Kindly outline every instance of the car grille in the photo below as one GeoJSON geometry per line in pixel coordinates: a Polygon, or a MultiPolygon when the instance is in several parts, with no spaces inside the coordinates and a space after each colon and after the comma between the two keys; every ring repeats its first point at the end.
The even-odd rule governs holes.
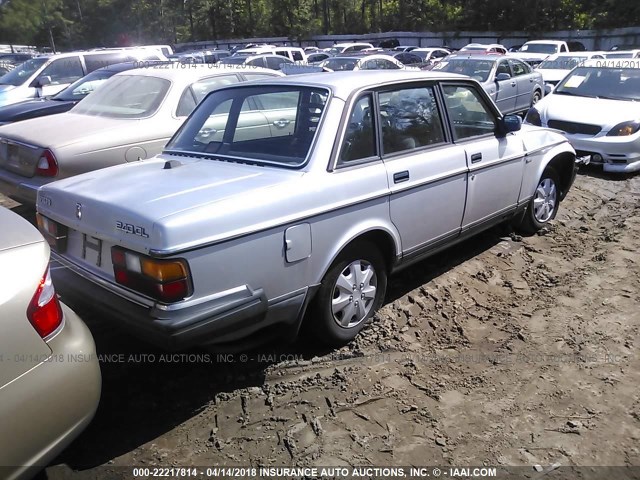
{"type": "Polygon", "coordinates": [[[565,133],[577,134],[596,135],[601,131],[601,127],[597,125],[585,124],[581,123],[571,122],[556,120],[549,120],[547,124],[549,128],[553,128],[567,132],[565,133]]]}

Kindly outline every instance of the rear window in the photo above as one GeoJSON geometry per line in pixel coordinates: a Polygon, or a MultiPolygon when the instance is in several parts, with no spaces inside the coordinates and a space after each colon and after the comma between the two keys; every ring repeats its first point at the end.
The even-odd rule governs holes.
{"type": "Polygon", "coordinates": [[[323,89],[297,86],[263,86],[228,89],[213,92],[203,101],[166,147],[167,151],[189,152],[203,155],[215,159],[225,159],[280,166],[297,167],[305,163],[328,99],[328,91],[323,89]]]}
{"type": "Polygon", "coordinates": [[[169,80],[143,75],[116,75],[108,80],[97,90],[86,98],[72,109],[74,113],[115,118],[143,118],[153,115],[158,109],[165,97],[171,84],[169,80]]]}

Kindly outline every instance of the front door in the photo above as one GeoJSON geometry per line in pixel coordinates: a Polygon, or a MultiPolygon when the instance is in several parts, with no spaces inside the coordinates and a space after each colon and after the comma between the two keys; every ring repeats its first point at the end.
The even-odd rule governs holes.
{"type": "Polygon", "coordinates": [[[522,142],[518,137],[511,135],[504,137],[496,136],[498,118],[475,87],[468,85],[443,84],[444,98],[452,125],[455,143],[464,148],[469,172],[466,206],[462,223],[462,231],[490,222],[514,210],[517,204],[524,167],[524,151],[522,142]]]}

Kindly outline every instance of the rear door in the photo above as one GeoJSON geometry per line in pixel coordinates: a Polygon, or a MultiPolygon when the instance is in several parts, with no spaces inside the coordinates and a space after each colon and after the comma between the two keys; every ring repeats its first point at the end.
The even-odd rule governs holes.
{"type": "Polygon", "coordinates": [[[390,217],[401,235],[403,255],[418,254],[439,243],[459,235],[464,209],[467,186],[467,169],[465,148],[452,144],[444,127],[445,122],[435,83],[425,83],[408,86],[399,86],[379,91],[377,95],[378,111],[377,121],[378,127],[379,149],[386,167],[390,193],[390,217]]]}
{"type": "Polygon", "coordinates": [[[501,218],[508,213],[513,211],[517,205],[524,168],[524,150],[522,141],[518,136],[510,135],[503,137],[497,137],[498,118],[485,97],[475,85],[448,83],[443,85],[444,97],[455,143],[465,150],[469,175],[466,204],[462,226],[462,232],[501,218]]]}

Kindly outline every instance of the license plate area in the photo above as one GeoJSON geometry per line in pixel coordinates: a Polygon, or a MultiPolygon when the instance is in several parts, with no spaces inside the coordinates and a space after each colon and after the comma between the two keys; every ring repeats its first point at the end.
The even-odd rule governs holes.
{"type": "Polygon", "coordinates": [[[75,262],[87,269],[92,271],[104,277],[113,277],[113,269],[110,252],[112,244],[101,239],[85,233],[74,230],[70,230],[68,239],[67,250],[67,256],[75,260],[75,262]]]}

